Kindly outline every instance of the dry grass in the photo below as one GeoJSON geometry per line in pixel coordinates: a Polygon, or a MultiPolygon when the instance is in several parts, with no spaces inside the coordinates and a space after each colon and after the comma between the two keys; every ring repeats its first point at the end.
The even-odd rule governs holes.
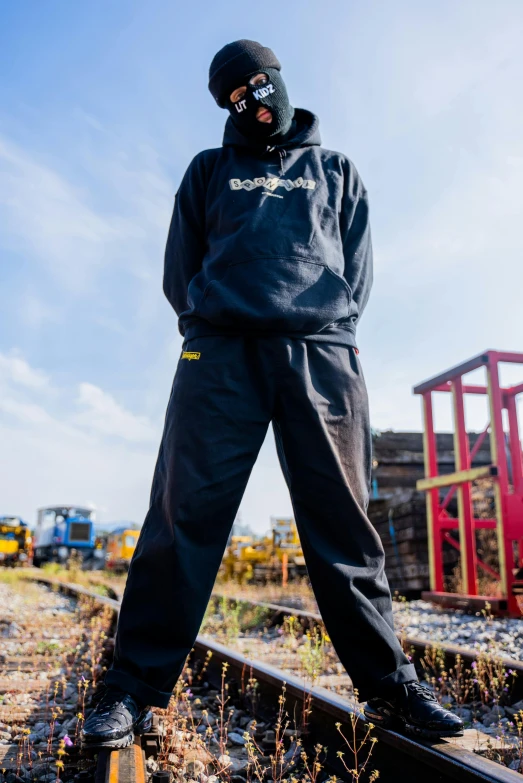
{"type": "MultiPolygon", "coordinates": [[[[287,711],[285,684],[278,700],[276,715],[269,728],[254,717],[243,717],[244,729],[238,729],[238,715],[245,716],[245,706],[256,708],[257,700],[252,698],[252,693],[258,691],[258,683],[251,681],[245,693],[245,703],[235,707],[231,703],[227,678],[227,664],[223,665],[219,691],[199,690],[205,681],[206,663],[198,674],[186,665],[167,710],[157,710],[162,726],[162,738],[159,762],[161,769],[169,770],[179,783],[191,780],[215,783],[219,780],[229,781],[240,772],[245,781],[284,783],[316,783],[320,779],[325,780],[325,763],[328,749],[320,745],[308,746],[303,739],[307,733],[307,709],[302,710],[300,725],[296,725],[287,711]],[[244,747],[232,746],[229,737],[233,730],[243,737],[244,747]],[[200,693],[210,694],[201,698],[200,693]]],[[[370,770],[370,760],[376,740],[372,735],[373,725],[367,724],[362,735],[358,718],[355,714],[346,728],[337,723],[337,729],[345,746],[337,754],[346,772],[345,780],[373,783],[379,776],[378,770],[370,770]]]]}

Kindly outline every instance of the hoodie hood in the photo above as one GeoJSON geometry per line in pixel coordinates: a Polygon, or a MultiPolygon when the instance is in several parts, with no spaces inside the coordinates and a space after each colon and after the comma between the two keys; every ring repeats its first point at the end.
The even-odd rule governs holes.
{"type": "Polygon", "coordinates": [[[301,147],[322,145],[319,129],[319,120],[317,116],[308,110],[296,108],[290,131],[286,135],[285,139],[271,144],[269,139],[265,142],[256,141],[242,134],[235,126],[230,117],[226,121],[223,140],[223,147],[233,146],[247,148],[253,151],[262,153],[266,151],[268,147],[290,149],[301,147]]]}

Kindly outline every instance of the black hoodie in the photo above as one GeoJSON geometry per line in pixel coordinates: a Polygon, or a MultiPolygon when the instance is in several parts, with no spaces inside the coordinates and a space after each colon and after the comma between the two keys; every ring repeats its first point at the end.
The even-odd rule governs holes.
{"type": "Polygon", "coordinates": [[[293,125],[285,140],[271,147],[254,145],[234,127],[229,117],[226,124],[223,147],[200,152],[189,165],[176,196],[165,255],[164,292],[179,317],[179,328],[186,341],[194,337],[221,334],[279,335],[355,346],[356,325],[368,298],[372,280],[372,253],[368,213],[367,194],[353,163],[342,154],[321,148],[317,117],[306,110],[296,109],[293,125]]]}

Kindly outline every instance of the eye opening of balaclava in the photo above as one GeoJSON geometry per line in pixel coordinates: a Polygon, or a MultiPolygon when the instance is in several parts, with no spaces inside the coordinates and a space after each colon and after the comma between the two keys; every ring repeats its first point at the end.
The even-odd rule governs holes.
{"type": "Polygon", "coordinates": [[[285,84],[280,73],[281,65],[272,50],[254,41],[243,39],[226,45],[214,57],[209,70],[209,88],[218,105],[229,110],[233,123],[242,134],[259,140],[285,134],[290,128],[294,114],[294,109],[290,104],[285,84]],[[272,113],[272,121],[268,123],[261,122],[255,117],[260,105],[265,106],[272,113]],[[233,91],[242,86],[246,86],[246,93],[239,102],[234,103],[229,99],[233,91]],[[248,82],[258,73],[265,73],[270,81],[263,85],[252,85],[248,82]]]}

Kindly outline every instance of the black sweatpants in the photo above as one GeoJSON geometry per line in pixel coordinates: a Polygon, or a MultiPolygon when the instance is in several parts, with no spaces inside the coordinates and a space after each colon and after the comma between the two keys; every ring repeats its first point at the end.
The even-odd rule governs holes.
{"type": "Polygon", "coordinates": [[[105,677],[106,684],[120,687],[151,706],[165,707],[198,633],[232,525],[269,424],[273,422],[279,456],[292,499],[293,508],[312,585],[327,631],[343,664],[364,701],[390,685],[416,679],[414,667],[408,662],[394,633],[390,592],[384,570],[384,554],[380,539],[366,516],[371,470],[371,444],[366,387],[355,348],[281,337],[214,336],[193,339],[183,347],[199,358],[179,360],[166,415],[165,425],[151,491],[151,503],[130,567],[118,624],[114,664],[105,677]]]}

